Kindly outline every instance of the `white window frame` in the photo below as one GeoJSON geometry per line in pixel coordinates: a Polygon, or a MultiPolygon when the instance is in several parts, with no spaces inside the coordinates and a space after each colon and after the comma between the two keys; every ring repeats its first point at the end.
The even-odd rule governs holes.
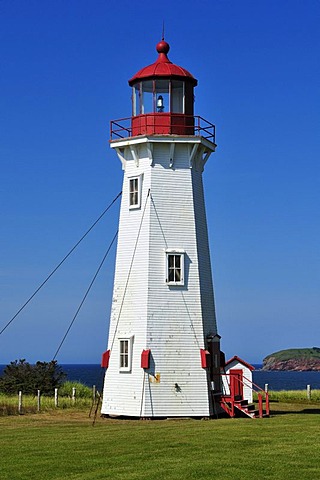
{"type": "Polygon", "coordinates": [[[128,177],[128,200],[129,208],[130,210],[135,209],[140,209],[141,207],[141,175],[138,175],[134,176],[128,177]],[[136,190],[137,196],[137,203],[131,204],[131,182],[135,181],[136,179],[137,181],[137,192],[136,190]]]}
{"type": "Polygon", "coordinates": [[[119,340],[119,371],[122,372],[131,372],[132,368],[132,355],[133,337],[125,337],[117,339],[119,340]],[[127,352],[123,352],[122,349],[122,345],[126,342],[127,344],[127,352]],[[122,359],[125,355],[127,359],[127,362],[123,362],[122,359]]]}
{"type": "Polygon", "coordinates": [[[165,280],[167,285],[172,286],[172,285],[183,286],[185,283],[185,251],[180,249],[168,249],[165,251],[166,255],[166,263],[165,280]],[[169,265],[169,257],[172,256],[179,256],[180,258],[180,268],[179,266],[180,274],[180,280],[175,279],[173,280],[169,280],[169,269],[172,270],[172,269],[169,265]]]}

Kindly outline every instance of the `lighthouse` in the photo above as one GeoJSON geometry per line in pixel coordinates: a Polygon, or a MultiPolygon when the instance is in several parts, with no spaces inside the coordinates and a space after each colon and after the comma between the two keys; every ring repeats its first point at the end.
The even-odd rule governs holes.
{"type": "Polygon", "coordinates": [[[217,329],[202,176],[206,162],[215,150],[215,128],[212,123],[194,114],[194,89],[197,85],[197,79],[184,68],[174,64],[168,59],[169,45],[164,39],[156,45],[158,57],[154,63],[141,69],[128,81],[132,91],[132,114],[130,118],[112,121],[110,145],[121,161],[123,172],[123,183],[113,295],[107,351],[103,355],[102,364],[106,369],[101,413],[105,415],[144,418],[191,417],[211,417],[215,411],[215,397],[220,391],[220,339],[217,329]]]}

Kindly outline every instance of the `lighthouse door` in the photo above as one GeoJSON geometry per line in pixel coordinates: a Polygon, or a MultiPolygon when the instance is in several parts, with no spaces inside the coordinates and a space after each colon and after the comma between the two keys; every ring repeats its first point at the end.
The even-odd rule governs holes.
{"type": "Polygon", "coordinates": [[[231,369],[230,372],[230,389],[231,397],[236,400],[242,399],[243,397],[243,371],[240,369],[231,369]]]}

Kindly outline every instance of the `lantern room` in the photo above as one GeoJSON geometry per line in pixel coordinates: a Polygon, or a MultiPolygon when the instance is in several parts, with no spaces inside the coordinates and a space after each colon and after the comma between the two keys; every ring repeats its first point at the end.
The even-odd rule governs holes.
{"type": "Polygon", "coordinates": [[[132,89],[132,117],[112,120],[110,126],[110,141],[116,141],[122,138],[127,138],[139,136],[159,135],[198,136],[206,139],[215,144],[215,126],[210,122],[199,116],[194,115],[194,88],[198,82],[189,71],[171,62],[168,57],[170,47],[168,43],[162,39],[156,46],[158,57],[154,63],[141,69],[129,80],[129,84],[132,89]]]}
{"type": "Polygon", "coordinates": [[[143,68],[129,80],[129,84],[132,88],[132,135],[157,134],[194,135],[194,88],[197,84],[197,80],[185,69],[172,63],[167,56],[170,48],[168,43],[163,40],[157,44],[156,48],[159,55],[157,60],[152,64],[143,68]]]}

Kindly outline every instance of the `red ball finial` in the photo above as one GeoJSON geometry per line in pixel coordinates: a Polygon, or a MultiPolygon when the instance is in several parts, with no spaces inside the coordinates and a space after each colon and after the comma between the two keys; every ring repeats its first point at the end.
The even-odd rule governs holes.
{"type": "Polygon", "coordinates": [[[165,55],[169,52],[170,48],[169,44],[166,41],[162,40],[156,45],[156,49],[159,54],[162,53],[166,54],[165,55]]]}

